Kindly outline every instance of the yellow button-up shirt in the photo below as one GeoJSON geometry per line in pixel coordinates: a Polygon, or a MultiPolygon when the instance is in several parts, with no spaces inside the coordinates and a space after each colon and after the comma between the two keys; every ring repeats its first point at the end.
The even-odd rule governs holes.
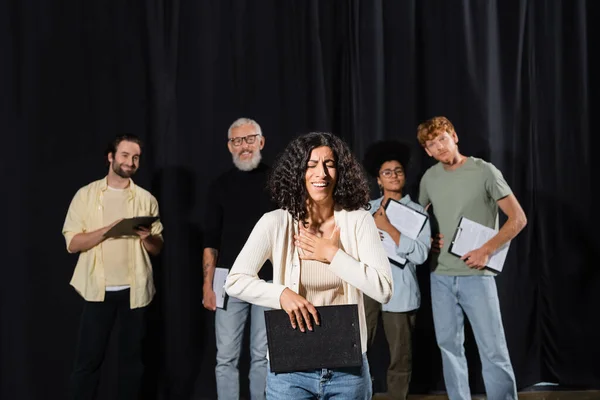
{"type": "MultiPolygon", "coordinates": [[[[104,193],[108,188],[106,177],[79,189],[71,203],[63,227],[63,234],[66,240],[67,252],[71,241],[76,234],[94,231],[103,227],[103,199],[104,193]]],[[[95,302],[104,301],[106,286],[101,243],[93,248],[81,252],[70,283],[85,300],[95,302]]],[[[143,307],[149,304],[154,296],[155,290],[152,273],[152,264],[148,253],[142,243],[140,238],[129,240],[132,245],[129,269],[131,278],[130,301],[130,308],[136,308],[143,307]]],[[[145,189],[137,186],[130,179],[129,196],[127,204],[127,217],[144,216],[159,216],[158,202],[155,197],[145,189]]],[[[159,219],[151,226],[151,235],[162,237],[163,227],[159,219]]]]}

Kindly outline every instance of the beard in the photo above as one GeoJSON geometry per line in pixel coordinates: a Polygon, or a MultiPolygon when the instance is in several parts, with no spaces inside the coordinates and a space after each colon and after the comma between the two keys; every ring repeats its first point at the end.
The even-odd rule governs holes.
{"type": "Polygon", "coordinates": [[[129,178],[134,175],[137,170],[137,169],[133,168],[133,169],[127,171],[122,168],[122,164],[117,164],[113,162],[113,164],[112,168],[114,173],[121,177],[126,179],[129,178]]]}
{"type": "Polygon", "coordinates": [[[253,170],[258,167],[262,157],[260,150],[254,150],[252,153],[252,158],[249,160],[241,160],[238,154],[232,154],[233,163],[239,170],[244,171],[249,171],[253,170]]]}

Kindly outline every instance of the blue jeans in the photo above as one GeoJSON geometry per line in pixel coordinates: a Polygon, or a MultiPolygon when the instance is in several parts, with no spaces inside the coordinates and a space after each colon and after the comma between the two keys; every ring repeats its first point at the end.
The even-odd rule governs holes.
{"type": "Polygon", "coordinates": [[[431,273],[431,284],[432,308],[437,343],[441,351],[445,384],[450,400],[471,400],[469,387],[467,362],[464,350],[464,311],[472,327],[481,359],[485,386],[488,400],[517,400],[516,382],[510,360],[502,323],[495,280],[493,276],[445,276],[431,273]]]}
{"type": "Polygon", "coordinates": [[[282,400],[286,399],[295,400],[308,399],[371,400],[372,394],[371,380],[367,356],[363,353],[363,363],[362,367],[341,368],[332,370],[328,369],[321,369],[303,372],[283,373],[277,373],[268,372],[267,381],[267,400],[282,400]]]}
{"type": "Polygon", "coordinates": [[[264,315],[265,308],[234,299],[229,299],[226,310],[217,308],[215,318],[215,329],[217,353],[217,364],[215,369],[218,399],[223,400],[238,400],[240,396],[238,367],[242,344],[244,329],[248,314],[251,314],[250,339],[250,367],[249,371],[250,395],[252,400],[265,400],[265,392],[267,368],[267,340],[264,315]]]}

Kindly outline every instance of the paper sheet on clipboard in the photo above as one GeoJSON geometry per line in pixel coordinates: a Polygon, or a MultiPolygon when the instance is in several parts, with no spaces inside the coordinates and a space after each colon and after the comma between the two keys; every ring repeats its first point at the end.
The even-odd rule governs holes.
{"type": "Polygon", "coordinates": [[[224,308],[225,302],[227,295],[225,289],[225,284],[229,271],[227,268],[217,267],[215,270],[213,281],[213,291],[215,292],[216,300],[216,308],[224,308]]]}
{"type": "MultiPolygon", "coordinates": [[[[462,216],[449,249],[450,253],[460,257],[472,250],[479,248],[490,239],[497,234],[496,230],[483,225],[463,217],[462,216]]],[[[490,256],[487,267],[497,272],[502,272],[503,267],[511,242],[507,242],[494,253],[490,256]]]]}
{"type": "Polygon", "coordinates": [[[390,262],[400,267],[405,267],[407,260],[396,253],[396,244],[390,235],[386,232],[382,230],[379,230],[380,234],[382,237],[382,243],[390,262]]]}
{"type": "Polygon", "coordinates": [[[410,238],[410,239],[417,240],[418,236],[426,222],[428,218],[428,215],[413,209],[404,204],[392,199],[390,199],[385,206],[386,214],[390,222],[401,234],[410,238]]]}

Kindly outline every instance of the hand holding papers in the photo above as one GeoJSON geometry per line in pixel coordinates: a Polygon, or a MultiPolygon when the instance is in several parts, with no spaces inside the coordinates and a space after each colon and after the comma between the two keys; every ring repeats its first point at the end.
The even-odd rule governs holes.
{"type": "MultiPolygon", "coordinates": [[[[497,234],[497,231],[466,218],[462,217],[456,230],[453,240],[450,245],[449,252],[457,256],[461,257],[468,252],[479,248],[497,234]]],[[[486,267],[495,271],[501,272],[509,249],[510,242],[508,242],[490,256],[486,267]]]]}
{"type": "MultiPolygon", "coordinates": [[[[390,199],[385,206],[385,213],[391,224],[403,235],[414,240],[416,240],[427,220],[428,216],[409,207],[395,200],[390,199]]],[[[406,259],[398,255],[396,251],[397,245],[391,236],[383,230],[379,230],[382,238],[382,243],[390,261],[394,265],[403,268],[406,263],[406,259]]]]}
{"type": "Polygon", "coordinates": [[[406,265],[406,259],[397,255],[396,250],[396,244],[391,236],[386,232],[382,230],[379,230],[380,234],[382,238],[382,243],[385,250],[387,254],[389,260],[392,264],[402,268],[406,265]]]}
{"type": "Polygon", "coordinates": [[[213,291],[215,292],[216,302],[216,307],[223,309],[225,306],[226,293],[224,288],[226,279],[229,272],[227,268],[216,267],[213,280],[213,291]]]}
{"type": "Polygon", "coordinates": [[[415,210],[393,199],[390,199],[385,206],[386,213],[390,222],[401,234],[410,238],[416,240],[427,220],[428,216],[425,214],[415,210]]]}
{"type": "Polygon", "coordinates": [[[104,236],[108,238],[114,237],[127,236],[135,236],[137,235],[135,231],[138,227],[149,227],[159,218],[155,216],[141,216],[139,217],[127,218],[122,220],[111,228],[104,236]]]}

